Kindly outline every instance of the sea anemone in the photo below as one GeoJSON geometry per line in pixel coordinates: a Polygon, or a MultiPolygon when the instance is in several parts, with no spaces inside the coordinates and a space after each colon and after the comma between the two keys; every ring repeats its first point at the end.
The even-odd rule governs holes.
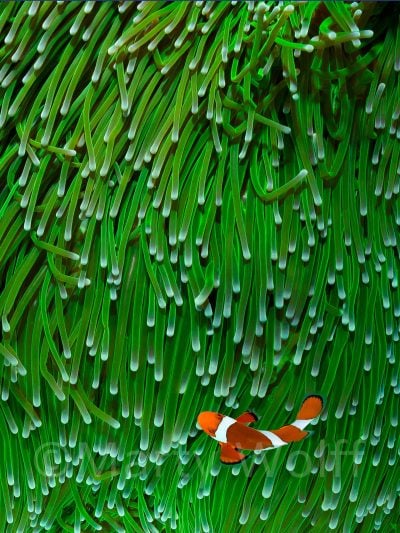
{"type": "Polygon", "coordinates": [[[121,531],[242,532],[394,530],[399,521],[399,352],[400,318],[399,264],[400,188],[400,5],[386,2],[245,2],[179,1],[109,2],[1,2],[0,87],[0,222],[1,402],[0,531],[121,531]],[[250,457],[232,468],[220,463],[215,444],[195,426],[198,412],[210,409],[236,417],[249,408],[259,414],[259,427],[272,428],[287,422],[307,394],[323,394],[327,405],[313,434],[302,443],[250,457]]]}

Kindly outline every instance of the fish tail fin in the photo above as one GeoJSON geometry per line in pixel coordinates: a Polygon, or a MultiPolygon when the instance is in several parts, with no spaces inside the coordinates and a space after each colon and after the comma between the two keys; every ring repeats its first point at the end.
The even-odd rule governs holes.
{"type": "MultiPolygon", "coordinates": [[[[321,413],[324,405],[322,396],[317,395],[311,395],[306,397],[296,417],[296,422],[301,421],[308,421],[306,425],[319,416],[321,413]]],[[[302,427],[298,426],[302,430],[305,425],[302,427]]]]}
{"type": "Polygon", "coordinates": [[[304,428],[310,424],[313,420],[319,416],[323,408],[323,400],[320,396],[314,395],[312,396],[308,396],[304,401],[298,413],[295,421],[288,425],[283,426],[277,429],[268,431],[261,431],[270,439],[272,447],[279,447],[294,442],[301,441],[309,435],[310,431],[304,431],[304,428]]]}

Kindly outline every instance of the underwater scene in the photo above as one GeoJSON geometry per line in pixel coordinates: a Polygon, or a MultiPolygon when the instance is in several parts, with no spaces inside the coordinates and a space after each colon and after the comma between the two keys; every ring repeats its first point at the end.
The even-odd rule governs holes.
{"type": "Polygon", "coordinates": [[[183,533],[359,533],[400,531],[400,77],[400,3],[367,1],[4,1],[0,5],[0,533],[52,532],[183,533]]]}

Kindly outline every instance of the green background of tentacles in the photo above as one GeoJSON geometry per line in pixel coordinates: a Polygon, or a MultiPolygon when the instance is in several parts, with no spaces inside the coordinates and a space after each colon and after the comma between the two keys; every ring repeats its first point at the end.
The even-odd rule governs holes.
{"type": "Polygon", "coordinates": [[[144,2],[140,3],[14,2],[0,4],[0,135],[1,379],[0,426],[0,531],[92,531],[101,527],[107,531],[282,531],[354,531],[391,530],[399,520],[399,230],[400,220],[399,185],[400,43],[398,3],[286,2],[144,2]],[[328,402],[311,438],[286,448],[251,457],[233,468],[221,466],[216,443],[195,428],[200,410],[215,410],[235,416],[250,408],[261,416],[256,427],[273,428],[290,421],[307,393],[322,393],[328,402]]]}

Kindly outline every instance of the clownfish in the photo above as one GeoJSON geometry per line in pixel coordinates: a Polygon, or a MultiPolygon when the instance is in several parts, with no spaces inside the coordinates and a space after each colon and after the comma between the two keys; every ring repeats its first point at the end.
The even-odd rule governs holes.
{"type": "Polygon", "coordinates": [[[294,422],[273,430],[257,430],[246,425],[258,420],[255,414],[251,412],[245,412],[236,419],[214,412],[204,412],[200,413],[197,420],[200,428],[220,444],[221,452],[220,461],[226,464],[234,464],[239,463],[247,457],[237,450],[262,450],[280,447],[304,439],[309,433],[303,429],[319,416],[323,408],[323,399],[317,395],[312,395],[305,398],[294,422]]]}

